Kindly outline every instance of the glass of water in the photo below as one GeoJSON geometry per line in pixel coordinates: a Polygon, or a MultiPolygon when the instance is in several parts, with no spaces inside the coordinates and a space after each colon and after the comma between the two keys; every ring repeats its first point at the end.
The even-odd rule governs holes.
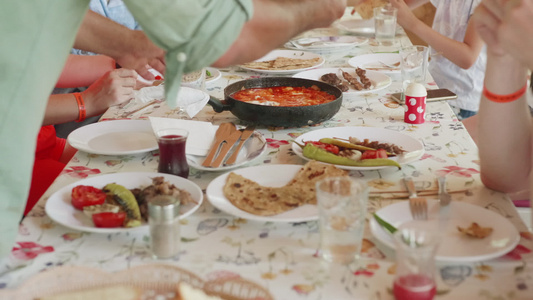
{"type": "Polygon", "coordinates": [[[394,43],[396,29],[397,15],[397,9],[390,5],[386,5],[386,6],[374,8],[375,39],[380,45],[389,46],[393,45],[394,43]]]}
{"type": "Polygon", "coordinates": [[[417,46],[412,46],[401,48],[399,52],[400,56],[400,64],[402,80],[402,102],[405,98],[404,92],[408,85],[414,82],[419,83],[425,86],[428,67],[429,47],[424,46],[415,45],[417,46]]]}
{"type": "Polygon", "coordinates": [[[368,197],[368,188],[366,182],[362,181],[356,181],[348,177],[330,177],[317,182],[316,187],[316,192],[319,211],[320,243],[320,249],[321,255],[326,261],[343,264],[349,264],[355,261],[359,258],[364,231],[368,197]]]}

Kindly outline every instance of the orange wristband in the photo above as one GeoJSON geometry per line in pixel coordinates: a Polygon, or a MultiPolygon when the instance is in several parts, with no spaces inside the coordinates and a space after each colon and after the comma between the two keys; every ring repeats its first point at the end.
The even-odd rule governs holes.
{"type": "Polygon", "coordinates": [[[518,99],[523,96],[526,92],[527,88],[527,82],[522,88],[515,92],[510,94],[504,95],[495,94],[491,92],[484,86],[483,90],[483,94],[488,100],[499,103],[506,103],[514,101],[518,99]]]}
{"type": "Polygon", "coordinates": [[[78,120],[75,121],[77,122],[81,122],[85,120],[86,118],[86,111],[85,104],[83,98],[80,93],[74,93],[78,106],[79,115],[78,120]]]}

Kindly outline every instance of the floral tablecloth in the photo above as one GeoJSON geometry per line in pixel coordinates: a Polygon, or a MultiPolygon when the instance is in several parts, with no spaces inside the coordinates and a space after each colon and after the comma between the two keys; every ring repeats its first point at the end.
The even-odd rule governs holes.
{"type": "MultiPolygon", "coordinates": [[[[438,299],[533,299],[533,253],[533,237],[519,217],[513,204],[505,195],[484,188],[480,180],[477,147],[446,102],[434,102],[427,105],[428,117],[424,124],[410,125],[403,122],[403,108],[390,98],[390,94],[400,91],[400,77],[393,77],[393,84],[384,90],[344,99],[341,109],[332,119],[314,127],[288,128],[257,128],[267,139],[268,151],[256,164],[302,164],[306,162],[292,152],[289,141],[304,133],[321,128],[345,126],[365,126],[391,129],[419,139],[424,145],[425,153],[421,159],[398,170],[392,168],[373,171],[352,171],[351,176],[367,180],[372,191],[401,188],[401,178],[406,175],[412,176],[422,186],[434,189],[436,175],[447,174],[449,190],[467,190],[452,195],[454,201],[470,202],[501,214],[513,223],[521,233],[521,242],[511,253],[498,259],[473,263],[438,263],[438,299]]],[[[200,209],[182,222],[182,248],[179,258],[164,262],[184,268],[207,280],[240,276],[264,286],[277,299],[393,299],[391,292],[394,269],[394,252],[374,238],[367,225],[362,253],[363,257],[358,263],[344,266],[325,263],[317,255],[319,236],[317,222],[287,223],[259,222],[237,218],[218,210],[205,200],[200,209]]],[[[77,180],[100,174],[135,171],[155,171],[157,167],[157,151],[137,155],[107,156],[78,152],[29,215],[21,224],[16,244],[10,257],[0,262],[0,288],[15,288],[30,277],[46,269],[62,265],[79,265],[99,268],[111,272],[142,264],[154,263],[149,251],[148,231],[110,234],[87,233],[69,229],[53,222],[44,212],[44,206],[48,197],[60,188],[77,180]]],[[[369,52],[396,51],[399,46],[410,43],[405,35],[399,35],[395,46],[384,49],[377,46],[371,37],[366,44],[346,52],[327,56],[326,67],[348,67],[347,61],[350,57],[369,52]]],[[[224,87],[235,81],[265,75],[241,70],[236,67],[221,70],[223,77],[207,85],[207,93],[222,99],[224,87]]],[[[194,119],[218,124],[229,121],[241,124],[230,112],[216,113],[208,105],[194,119]]],[[[184,118],[183,112],[172,110],[163,104],[151,107],[134,116],[141,119],[153,116],[184,118]]],[[[209,183],[222,173],[201,171],[192,168],[189,177],[205,191],[209,183]]],[[[400,200],[372,194],[369,203],[369,215],[381,208],[400,200]]],[[[118,118],[125,111],[113,108],[103,116],[103,120],[118,118]]],[[[333,28],[317,30],[309,34],[330,34],[333,28]]],[[[427,86],[432,89],[435,85],[429,75],[427,86]]]]}

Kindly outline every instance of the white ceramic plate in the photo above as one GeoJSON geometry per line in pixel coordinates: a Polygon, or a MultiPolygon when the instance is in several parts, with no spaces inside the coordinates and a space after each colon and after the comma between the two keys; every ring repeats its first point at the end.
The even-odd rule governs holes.
{"type": "Polygon", "coordinates": [[[353,57],[348,60],[348,64],[354,67],[354,68],[358,67],[370,71],[377,71],[388,74],[400,74],[400,65],[399,67],[400,59],[400,55],[396,53],[375,53],[373,54],[366,54],[353,57]],[[398,63],[398,67],[389,67],[385,65],[380,63],[381,62],[391,65],[398,63]]]}
{"type": "MultiPolygon", "coordinates": [[[[304,205],[287,212],[272,216],[259,216],[243,211],[236,207],[224,196],[223,189],[227,179],[229,172],[214,179],[208,186],[206,192],[206,197],[212,205],[227,213],[241,218],[259,221],[272,222],[304,222],[318,219],[318,208],[314,205],[304,205]]],[[[302,167],[302,165],[269,164],[269,165],[254,166],[235,170],[233,172],[258,183],[265,186],[276,187],[282,187],[288,183],[302,167]]]]}
{"type": "Polygon", "coordinates": [[[206,68],[206,70],[212,75],[208,77],[206,72],[206,84],[212,83],[220,78],[221,78],[221,73],[218,69],[209,67],[206,68]]]}
{"type": "MultiPolygon", "coordinates": [[[[235,164],[226,166],[222,165],[217,168],[206,167],[202,166],[203,161],[205,160],[205,156],[187,155],[187,160],[190,166],[195,168],[199,170],[208,171],[226,171],[240,167],[244,165],[252,162],[260,158],[267,148],[266,145],[266,140],[260,132],[255,131],[252,135],[244,144],[242,148],[237,157],[235,164]]],[[[227,154],[226,159],[228,159],[232,154],[234,149],[227,154]]],[[[235,146],[238,144],[237,142],[235,146]]]]}
{"type": "Polygon", "coordinates": [[[310,67],[293,69],[287,70],[267,70],[251,68],[241,65],[239,66],[246,70],[269,74],[292,74],[303,71],[319,67],[325,63],[324,57],[318,54],[310,52],[305,51],[283,50],[274,50],[261,58],[255,61],[264,61],[273,60],[279,57],[284,57],[296,59],[313,59],[318,57],[319,59],[318,63],[310,67]]]}
{"type": "MultiPolygon", "coordinates": [[[[302,145],[306,141],[317,141],[323,138],[344,138],[355,137],[361,140],[366,139],[373,141],[385,142],[394,144],[402,148],[407,151],[401,159],[398,157],[391,157],[392,160],[396,160],[401,164],[411,163],[419,159],[424,154],[424,148],[422,143],[417,139],[399,132],[382,128],[368,127],[360,127],[353,126],[349,127],[343,127],[327,128],[311,131],[301,135],[294,140],[302,145]]],[[[365,167],[351,166],[335,165],[339,168],[350,170],[374,170],[388,168],[392,166],[381,166],[365,167]]],[[[292,150],[303,159],[310,160],[303,155],[302,148],[295,143],[292,143],[292,150]]]]}
{"type": "Polygon", "coordinates": [[[361,19],[349,19],[336,22],[334,26],[345,31],[357,34],[368,36],[374,35],[375,31],[374,19],[372,18],[367,20],[361,19]]]}
{"type": "MultiPolygon", "coordinates": [[[[499,257],[511,251],[518,243],[520,239],[519,233],[513,224],[502,216],[494,212],[479,206],[467,203],[453,201],[450,205],[449,220],[443,230],[443,236],[437,254],[436,259],[440,261],[459,262],[470,262],[487,260],[499,257]],[[461,233],[457,230],[457,226],[464,227],[469,227],[472,222],[476,222],[483,227],[493,227],[493,232],[488,237],[481,239],[471,238],[461,233]]],[[[377,215],[390,224],[398,228],[403,223],[412,220],[409,208],[408,201],[402,201],[383,208],[377,211],[377,215]]],[[[395,248],[394,241],[392,235],[383,229],[372,217],[370,223],[370,228],[373,235],[380,241],[391,248],[395,248]]],[[[434,220],[432,222],[438,222],[438,218],[439,204],[437,200],[428,200],[429,218],[434,220]]]]}
{"type": "Polygon", "coordinates": [[[284,45],[284,47],[295,50],[303,50],[315,52],[321,50],[327,51],[332,50],[336,50],[338,51],[346,49],[350,49],[359,45],[365,44],[368,40],[368,38],[364,38],[353,36],[323,36],[319,37],[312,37],[295,39],[288,42],[284,45]]]}
{"type": "MultiPolygon", "coordinates": [[[[372,85],[369,89],[363,90],[356,90],[350,84],[349,90],[343,93],[349,95],[355,95],[369,93],[378,91],[386,88],[391,85],[392,81],[390,77],[382,73],[374,71],[366,71],[366,76],[372,81],[372,85]]],[[[315,80],[320,81],[321,76],[328,73],[335,73],[339,78],[344,79],[339,69],[349,73],[359,79],[355,72],[355,68],[318,68],[320,69],[315,69],[301,72],[293,75],[293,77],[297,78],[301,78],[315,80]]]]}
{"type": "Polygon", "coordinates": [[[79,128],[69,134],[67,140],[73,147],[79,150],[94,154],[111,155],[122,155],[142,153],[158,149],[158,145],[149,120],[111,120],[90,124],[79,128]]]}
{"type": "Polygon", "coordinates": [[[107,233],[124,232],[143,228],[147,229],[147,224],[133,228],[99,228],[95,227],[90,218],[81,211],[74,208],[71,203],[71,192],[74,187],[80,185],[87,185],[102,189],[107,183],[117,183],[129,189],[146,187],[152,183],[152,177],[163,176],[165,180],[173,184],[178,188],[188,191],[197,203],[181,207],[181,214],[180,218],[184,218],[190,215],[200,207],[203,199],[203,193],[199,186],[191,181],[175,175],[151,172],[125,172],[123,173],[117,173],[101,175],[92,177],[75,182],[64,187],[52,194],[47,201],[45,206],[45,210],[48,216],[56,222],[70,228],[81,231],[100,233],[107,233]]]}

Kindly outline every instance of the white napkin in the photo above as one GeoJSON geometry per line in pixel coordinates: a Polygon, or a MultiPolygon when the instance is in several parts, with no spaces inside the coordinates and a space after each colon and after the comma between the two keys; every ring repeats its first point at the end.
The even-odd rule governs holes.
{"type": "Polygon", "coordinates": [[[177,106],[185,110],[190,118],[194,117],[197,113],[201,111],[208,102],[210,97],[209,94],[197,89],[181,86],[178,95],[177,106]]]}
{"type": "MultiPolygon", "coordinates": [[[[197,89],[182,86],[178,94],[177,106],[184,110],[190,118],[194,117],[206,105],[209,100],[209,94],[197,89]]],[[[164,85],[155,86],[145,87],[137,91],[134,91],[135,95],[135,101],[138,103],[147,103],[153,100],[158,100],[165,99],[164,90],[164,85]]]]}
{"type": "Polygon", "coordinates": [[[201,156],[207,156],[214,138],[217,127],[209,122],[186,120],[169,118],[153,117],[149,117],[152,128],[155,132],[161,129],[168,128],[181,128],[186,129],[189,133],[186,144],[186,154],[201,156]]]}
{"type": "Polygon", "coordinates": [[[165,99],[164,93],[164,89],[165,88],[160,85],[158,86],[151,86],[142,88],[138,90],[134,90],[135,97],[135,101],[138,103],[143,103],[141,104],[147,103],[153,100],[161,100],[165,99]]]}

